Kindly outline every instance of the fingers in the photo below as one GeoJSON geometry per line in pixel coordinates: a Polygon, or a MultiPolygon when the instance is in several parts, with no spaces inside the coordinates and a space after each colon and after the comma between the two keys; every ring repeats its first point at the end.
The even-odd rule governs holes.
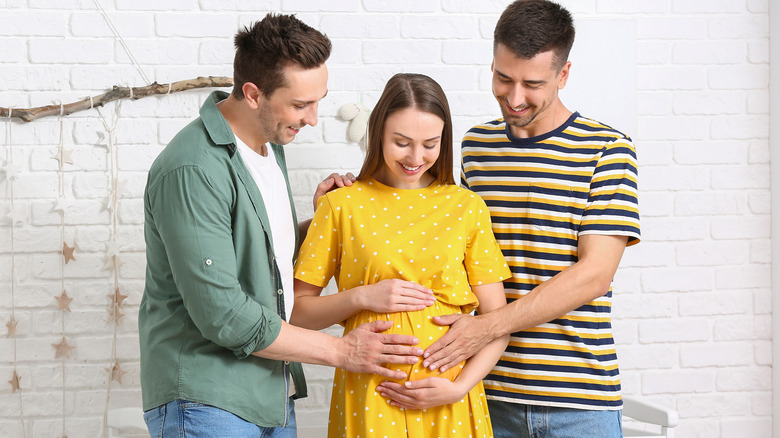
{"type": "Polygon", "coordinates": [[[373,373],[390,379],[401,380],[406,378],[408,376],[405,372],[397,370],[391,370],[387,368],[380,366],[376,366],[375,369],[368,371],[373,373]]]}
{"type": "Polygon", "coordinates": [[[416,364],[424,351],[418,347],[410,347],[399,345],[390,344],[384,346],[382,350],[382,361],[387,363],[404,364],[416,364]]]}
{"type": "MultiPolygon", "coordinates": [[[[393,326],[391,321],[378,320],[363,324],[362,327],[368,330],[376,333],[384,331],[393,326]]],[[[418,343],[416,342],[409,344],[411,345],[415,345],[418,343]]]]}
{"type": "Polygon", "coordinates": [[[465,316],[464,314],[448,314],[450,315],[436,316],[432,318],[435,324],[442,325],[452,325],[461,318],[465,316]]]}
{"type": "Polygon", "coordinates": [[[345,175],[341,175],[337,173],[333,173],[329,175],[326,179],[326,181],[332,179],[335,186],[339,187],[351,186],[356,179],[354,175],[350,171],[345,175]]]}

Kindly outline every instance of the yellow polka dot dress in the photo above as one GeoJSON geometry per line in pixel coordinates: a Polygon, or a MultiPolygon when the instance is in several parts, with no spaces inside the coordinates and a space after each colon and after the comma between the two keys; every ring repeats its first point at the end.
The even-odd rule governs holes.
{"type": "MultiPolygon", "coordinates": [[[[433,290],[436,303],[422,311],[382,314],[365,310],[354,315],[344,322],[346,333],[362,323],[377,320],[390,320],[395,324],[387,333],[414,335],[420,340],[419,347],[426,348],[446,332],[447,328],[432,323],[432,316],[471,312],[479,303],[469,285],[496,283],[512,276],[491,230],[489,211],[481,198],[469,191],[453,185],[442,185],[410,190],[392,188],[370,179],[331,192],[321,198],[296,264],[295,278],[323,288],[334,275],[340,291],[389,279],[397,278],[415,282],[433,290]]],[[[482,384],[478,384],[459,403],[423,410],[404,410],[391,406],[375,389],[386,378],[377,375],[356,373],[337,369],[335,373],[328,437],[491,437],[492,431],[482,384]]],[[[390,365],[406,372],[411,381],[435,375],[455,380],[464,364],[442,373],[426,371],[421,361],[414,365],[390,365]]]]}

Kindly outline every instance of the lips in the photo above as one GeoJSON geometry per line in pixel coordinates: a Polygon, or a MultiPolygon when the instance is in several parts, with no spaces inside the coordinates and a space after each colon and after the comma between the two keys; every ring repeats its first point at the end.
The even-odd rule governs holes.
{"type": "Polygon", "coordinates": [[[423,165],[415,166],[415,167],[404,165],[406,164],[400,163],[399,163],[405,173],[412,175],[418,172],[422,169],[423,165]]]}
{"type": "Polygon", "coordinates": [[[508,110],[509,113],[515,115],[521,115],[528,111],[530,107],[530,106],[527,105],[522,107],[516,108],[518,109],[511,107],[507,102],[505,105],[508,110]]]}

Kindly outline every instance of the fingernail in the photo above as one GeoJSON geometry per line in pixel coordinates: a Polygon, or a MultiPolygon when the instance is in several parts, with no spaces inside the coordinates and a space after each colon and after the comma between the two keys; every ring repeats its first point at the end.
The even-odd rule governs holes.
{"type": "Polygon", "coordinates": [[[428,361],[424,361],[423,364],[423,365],[426,369],[430,364],[428,361]]]}
{"type": "Polygon", "coordinates": [[[426,352],[423,357],[426,358],[428,358],[430,355],[431,354],[426,352]]]}
{"type": "Polygon", "coordinates": [[[437,365],[436,364],[432,364],[429,369],[432,371],[435,371],[437,369],[437,365]]]}
{"type": "Polygon", "coordinates": [[[404,383],[404,386],[407,387],[411,387],[411,382],[408,382],[408,381],[404,383]]]}

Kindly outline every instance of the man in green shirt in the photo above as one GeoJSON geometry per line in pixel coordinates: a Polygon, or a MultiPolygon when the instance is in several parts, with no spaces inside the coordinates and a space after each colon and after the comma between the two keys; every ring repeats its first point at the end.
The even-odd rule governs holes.
{"type": "MultiPolygon", "coordinates": [[[[287,175],[282,145],[291,142],[302,126],[317,124],[317,104],[327,94],[327,61],[332,47],[327,37],[290,15],[269,14],[261,21],[241,30],[235,37],[234,88],[230,95],[216,90],[204,103],[197,118],[176,135],[150,168],[144,199],[147,258],[146,285],[139,311],[139,330],[141,349],[141,380],[145,418],[152,437],[186,436],[277,437],[295,436],[293,399],[307,396],[300,362],[337,366],[351,371],[376,373],[393,379],[404,375],[381,366],[386,363],[415,363],[422,351],[413,337],[378,333],[390,327],[388,322],[371,323],[340,338],[286,324],[291,301],[284,296],[291,293],[292,263],[300,238],[287,175]]],[[[314,200],[336,186],[351,185],[351,179],[333,175],[318,186],[314,200]]]]}

